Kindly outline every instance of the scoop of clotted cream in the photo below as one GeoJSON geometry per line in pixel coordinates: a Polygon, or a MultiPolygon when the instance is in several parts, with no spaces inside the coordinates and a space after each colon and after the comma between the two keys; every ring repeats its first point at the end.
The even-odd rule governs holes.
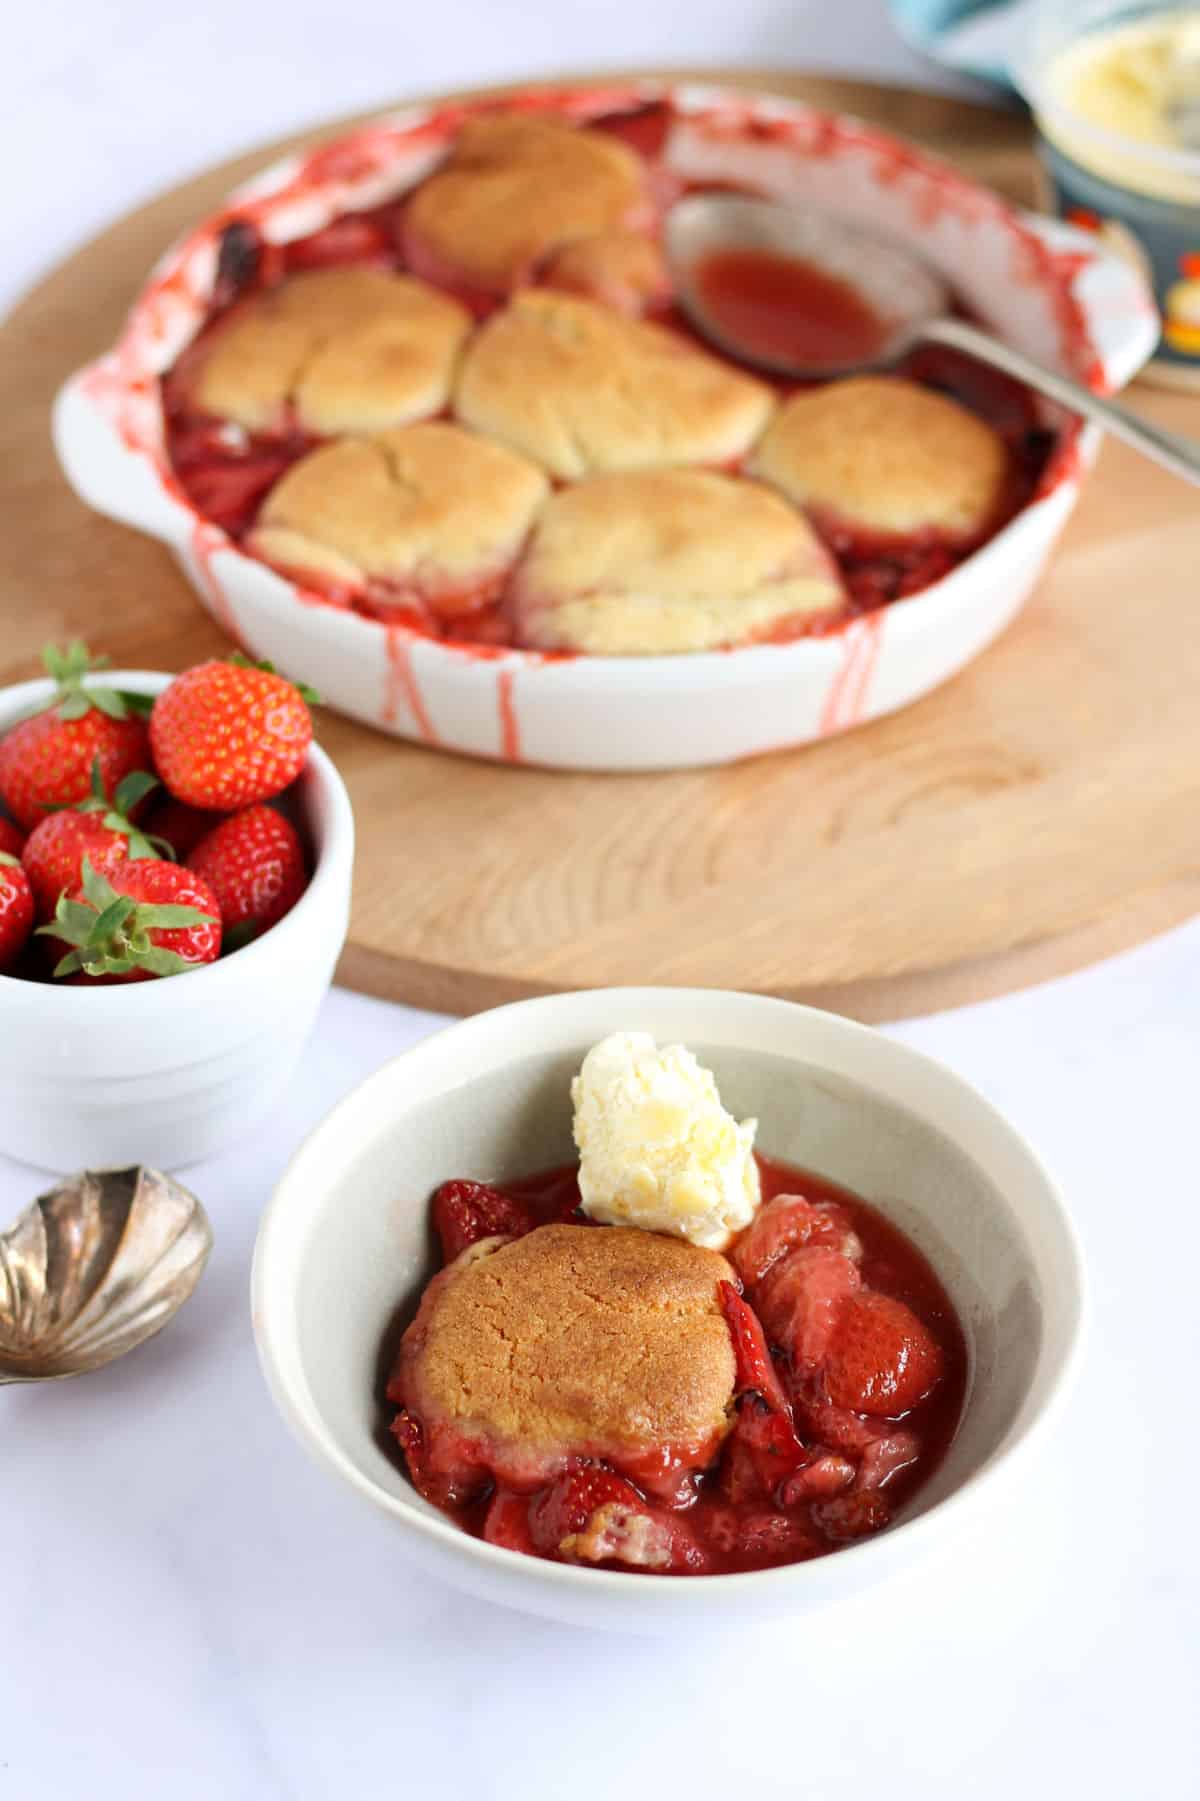
{"type": "Polygon", "coordinates": [[[713,1075],[682,1044],[659,1048],[647,1033],[614,1033],[590,1049],[572,1086],[575,1140],[580,1154],[579,1186],[584,1210],[592,1219],[675,1235],[704,1248],[721,1250],[752,1218],[761,1198],[759,1176],[752,1152],[757,1120],[737,1123],[723,1108],[713,1075]]]}

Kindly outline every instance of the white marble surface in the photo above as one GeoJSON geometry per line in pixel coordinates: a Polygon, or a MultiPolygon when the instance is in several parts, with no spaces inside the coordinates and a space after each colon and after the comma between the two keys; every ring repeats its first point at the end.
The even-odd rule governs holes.
{"type": "MultiPolygon", "coordinates": [[[[1062,1428],[995,1536],[801,1628],[668,1645],[575,1633],[463,1600],[402,1560],[388,1527],[306,1462],[275,1417],[255,1367],[245,1296],[259,1208],[296,1140],[353,1082],[437,1021],[335,992],[286,1104],[252,1143],[189,1174],[215,1220],[217,1250],[197,1297],[164,1337],[87,1381],[0,1393],[0,1533],[7,1553],[0,1630],[0,1795],[20,1800],[349,1801],[411,1793],[533,1801],[685,1793],[692,1797],[851,1797],[1177,1801],[1196,1792],[1199,1580],[1195,1555],[1198,1202],[1193,1140],[1200,1027],[1200,923],[1098,969],[1005,1001],[892,1029],[951,1063],[1003,1107],[1058,1171],[1081,1226],[1093,1282],[1094,1330],[1083,1381],[1062,1428]]],[[[309,0],[172,9],[144,0],[44,0],[9,23],[10,84],[0,136],[8,182],[0,290],[6,296],[102,220],[208,161],[301,122],[443,83],[638,61],[774,61],[930,79],[888,34],[878,0],[793,4],[692,0],[685,14],[623,0],[326,7],[309,0]]],[[[0,1158],[0,1219],[30,1198],[38,1179],[0,1158]]]]}

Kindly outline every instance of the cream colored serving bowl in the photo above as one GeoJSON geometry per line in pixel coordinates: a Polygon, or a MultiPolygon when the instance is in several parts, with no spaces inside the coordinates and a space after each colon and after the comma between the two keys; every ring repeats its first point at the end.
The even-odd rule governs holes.
{"type": "Polygon", "coordinates": [[[300,1148],[280,1182],[259,1230],[252,1284],[254,1328],[265,1374],[282,1416],[314,1457],[393,1520],[399,1550],[465,1590],[553,1619],[647,1632],[802,1612],[858,1591],[938,1545],[997,1501],[1056,1417],[1079,1351],[1083,1297],[1080,1252],[1061,1197],[1032,1151],[990,1105],[946,1069],[888,1037],[839,1017],[768,998],[710,990],[626,989],[560,995],[501,1008],[450,1027],[385,1065],[339,1105],[300,1148]],[[687,1578],[600,1571],[538,1560],[473,1539],[419,1497],[386,1449],[376,1388],[381,1349],[401,1303],[412,1306],[430,1271],[429,1196],[439,1181],[456,1176],[503,1179],[567,1161],[572,1154],[568,1080],[593,1042],[620,1028],[688,1044],[715,1071],[723,1100],[736,1117],[758,1116],[761,1149],[843,1183],[870,1200],[913,1237],[939,1270],[966,1329],[972,1357],[969,1396],[962,1427],[943,1464],[891,1529],[876,1538],[810,1563],[747,1574],[687,1578]]]}
{"type": "MultiPolygon", "coordinates": [[[[94,988],[48,984],[0,976],[0,1153],[56,1172],[142,1163],[169,1170],[229,1148],[271,1108],[294,1071],[329,983],[347,930],[355,832],[348,794],[332,761],[314,744],[296,784],[300,815],[315,858],[310,885],[291,911],[269,931],[228,958],[173,978],[94,988]]],[[[43,679],[0,690],[0,733],[50,698],[54,684],[43,679]]],[[[106,671],[105,682],[137,693],[158,694],[173,678],[166,673],[106,671]]]]}
{"type": "MultiPolygon", "coordinates": [[[[159,380],[202,323],[215,277],[219,234],[235,217],[250,218],[269,241],[286,242],[317,230],[340,212],[377,205],[418,182],[444,153],[463,118],[486,102],[413,108],[270,167],[169,251],[143,288],[115,349],[70,379],[56,403],[54,433],[63,469],[82,498],[101,512],[158,536],[171,548],[217,622],[255,654],[318,686],[330,705],[384,731],[455,751],[561,768],[654,769],[719,763],[832,734],[905,705],[946,680],[990,643],[1022,607],[1069,514],[1100,438],[1094,428],[1067,439],[1039,494],[978,552],[921,593],[819,637],[689,656],[558,658],[445,643],[324,603],[248,555],[190,508],[165,464],[159,380]]],[[[983,322],[1020,348],[1107,391],[1127,382],[1157,342],[1157,319],[1142,278],[1085,232],[1022,212],[917,147],[864,122],[771,97],[706,87],[646,83],[510,95],[505,102],[584,120],[666,96],[678,113],[662,157],[682,182],[731,182],[835,212],[905,241],[935,266],[983,322]]]]}

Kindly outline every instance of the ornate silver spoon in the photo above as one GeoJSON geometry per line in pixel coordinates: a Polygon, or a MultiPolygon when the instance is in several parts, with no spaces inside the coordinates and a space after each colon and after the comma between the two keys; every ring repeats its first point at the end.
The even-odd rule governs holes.
{"type": "Polygon", "coordinates": [[[771,373],[797,379],[843,375],[862,368],[887,369],[923,342],[951,346],[1001,370],[1098,423],[1184,479],[1200,484],[1200,446],[1151,424],[974,326],[950,315],[950,295],[938,275],[900,245],[831,216],[772,201],[720,193],[700,193],[678,202],[667,215],[665,242],[679,300],[697,329],[720,349],[771,373]],[[847,306],[872,317],[879,327],[868,352],[842,360],[759,346],[730,328],[705,290],[705,263],[731,251],[765,252],[815,272],[817,279],[851,291],[847,306]]]}
{"type": "Polygon", "coordinates": [[[195,1288],[211,1249],[213,1233],[199,1200],[169,1177],[153,1169],[139,1166],[74,1175],[37,1199],[0,1238],[0,1384],[58,1378],[94,1371],[161,1330],[195,1288]]]}

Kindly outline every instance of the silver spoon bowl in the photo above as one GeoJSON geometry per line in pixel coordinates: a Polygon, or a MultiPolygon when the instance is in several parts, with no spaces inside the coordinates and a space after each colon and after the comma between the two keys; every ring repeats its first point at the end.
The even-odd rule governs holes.
{"type": "Polygon", "coordinates": [[[1188,481],[1200,484],[1200,446],[1147,422],[979,328],[952,316],[949,291],[936,273],[897,242],[825,214],[772,201],[719,193],[698,193],[679,202],[667,214],[665,244],[679,302],[696,329],[718,349],[774,375],[799,380],[842,376],[864,369],[889,369],[922,344],[947,345],[1001,370],[1114,433],[1136,449],[1188,481]],[[751,342],[737,340],[710,311],[699,277],[706,258],[728,250],[754,250],[790,259],[850,287],[880,322],[879,349],[867,362],[849,364],[764,353],[751,342]]]}
{"type": "Polygon", "coordinates": [[[82,1173],[67,1179],[32,1203],[0,1238],[0,1384],[56,1379],[98,1369],[160,1331],[194,1290],[211,1250],[212,1232],[202,1205],[189,1191],[155,1169],[140,1167],[82,1173]]]}

